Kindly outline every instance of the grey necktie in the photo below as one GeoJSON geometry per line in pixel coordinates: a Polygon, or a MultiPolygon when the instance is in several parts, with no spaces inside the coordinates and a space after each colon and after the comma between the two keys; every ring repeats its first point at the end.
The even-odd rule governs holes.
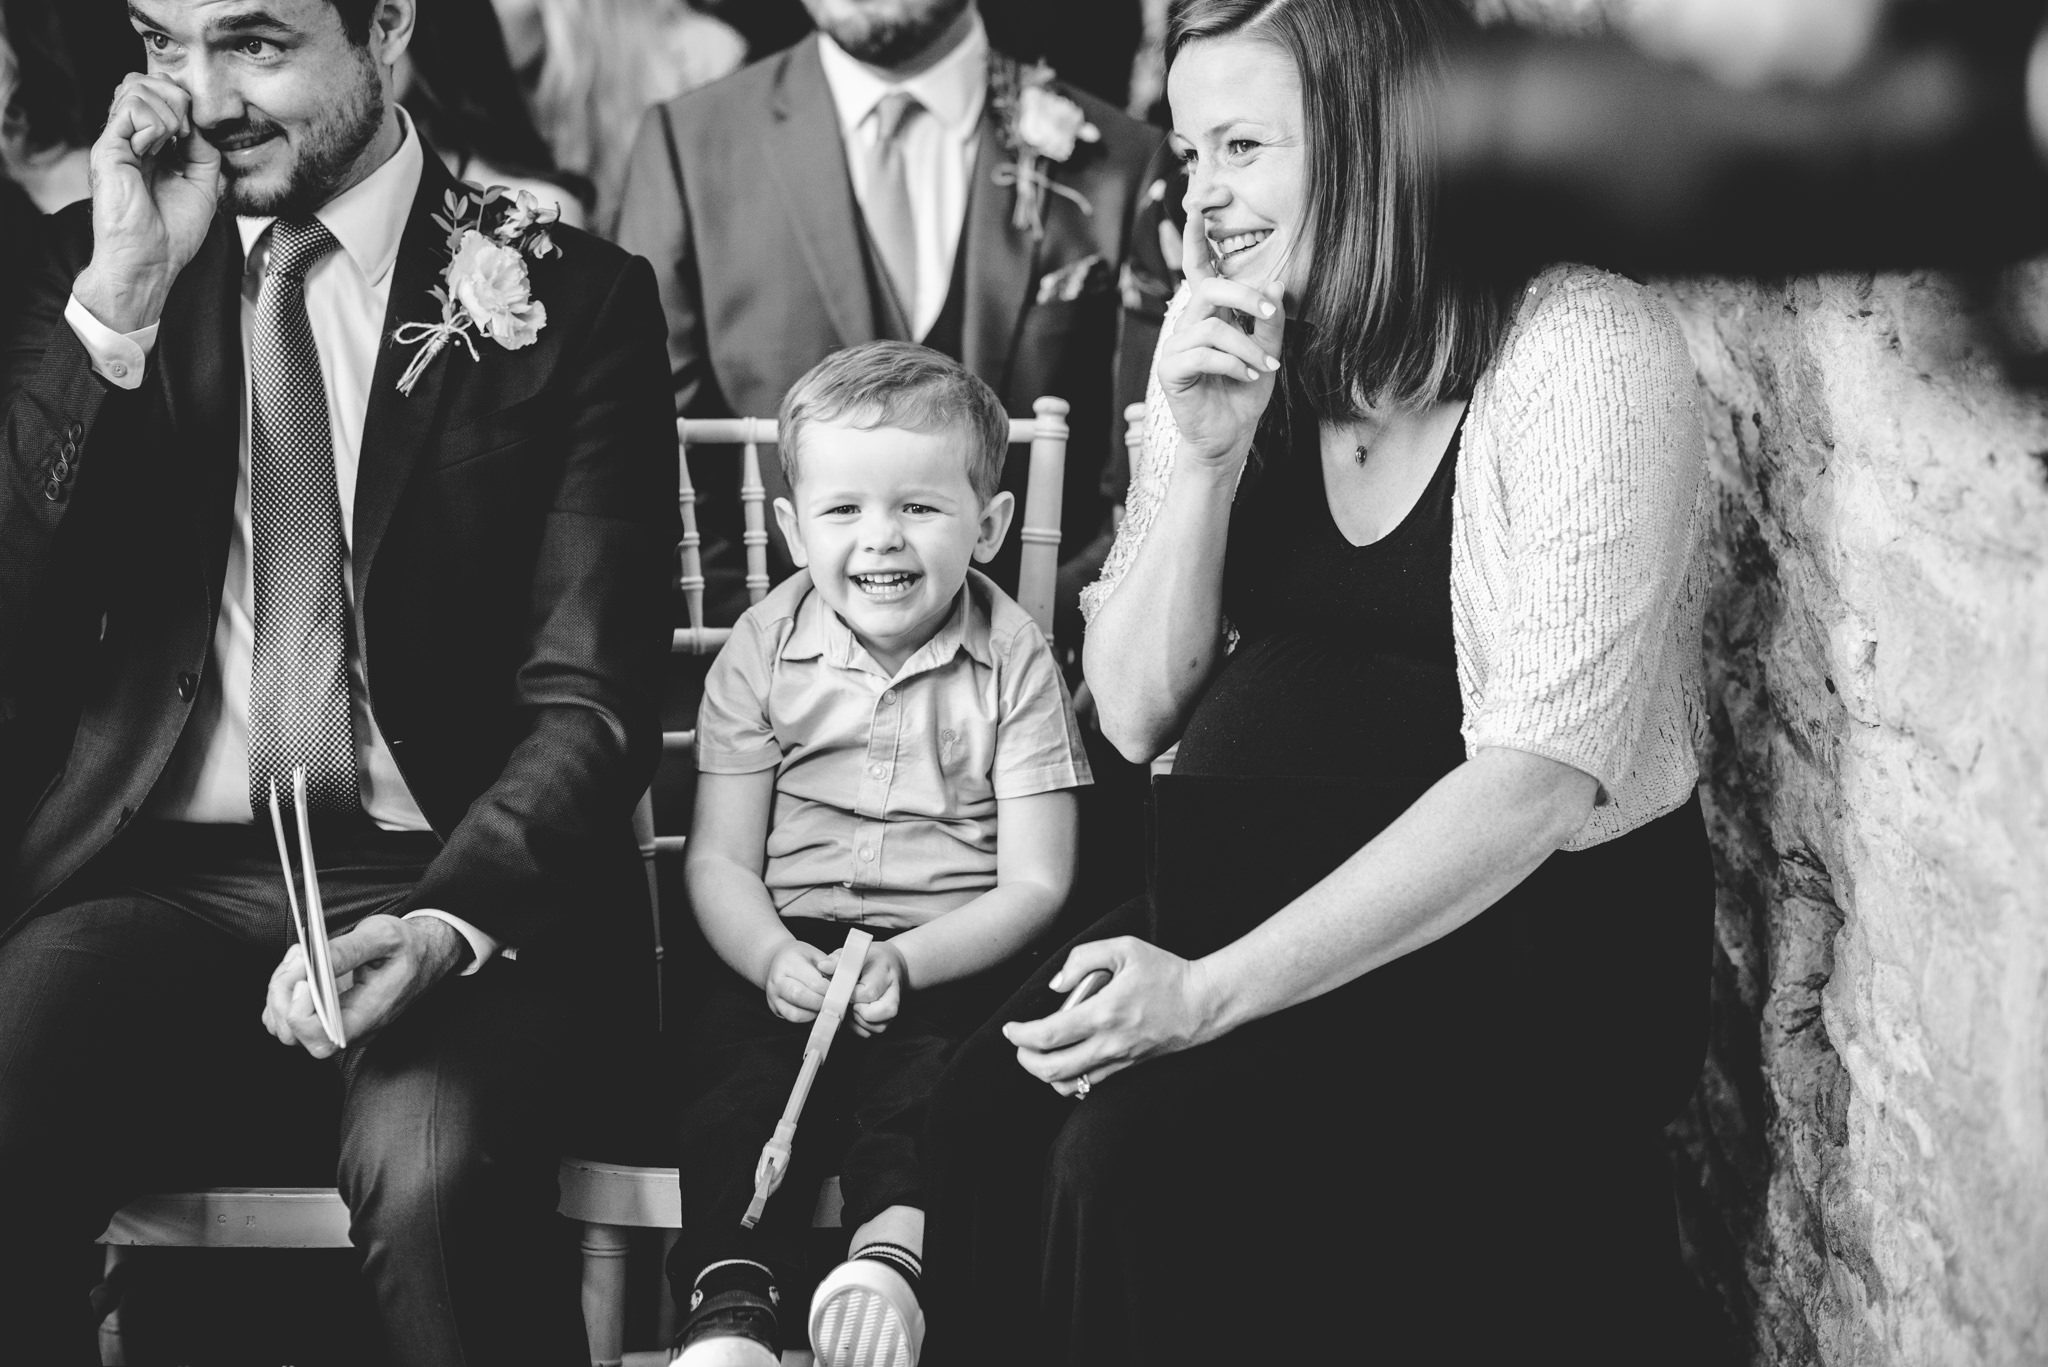
{"type": "Polygon", "coordinates": [[[271,229],[269,264],[255,304],[250,353],[250,493],[253,600],[249,767],[252,809],[259,821],[268,819],[268,783],[274,776],[288,796],[291,770],[301,763],[307,768],[309,805],[318,812],[345,812],[359,809],[347,662],[347,609],[343,579],[344,551],[329,414],[304,294],[306,272],[339,243],[318,220],[280,220],[271,229]]]}
{"type": "Polygon", "coordinates": [[[900,91],[886,95],[875,105],[876,136],[868,151],[865,210],[868,227],[907,324],[915,331],[917,312],[916,230],[903,152],[903,132],[923,107],[914,95],[900,91]]]}

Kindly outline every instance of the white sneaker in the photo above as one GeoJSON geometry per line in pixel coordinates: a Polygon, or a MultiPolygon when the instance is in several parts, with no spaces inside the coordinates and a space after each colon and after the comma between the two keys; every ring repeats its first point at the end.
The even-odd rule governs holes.
{"type": "Polygon", "coordinates": [[[925,1333],[924,1315],[908,1282],[892,1268],[874,1259],[856,1258],[841,1263],[819,1284],[810,1308],[809,1330],[817,1367],[916,1367],[925,1333]]]}
{"type": "Polygon", "coordinates": [[[681,1349],[669,1360],[675,1367],[780,1367],[780,1356],[753,1339],[739,1336],[722,1336],[700,1340],[681,1349]]]}

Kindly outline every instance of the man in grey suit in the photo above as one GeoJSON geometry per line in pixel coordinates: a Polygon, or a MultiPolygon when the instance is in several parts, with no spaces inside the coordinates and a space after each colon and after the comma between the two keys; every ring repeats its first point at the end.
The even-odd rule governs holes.
{"type": "MultiPolygon", "coordinates": [[[[1047,393],[1070,401],[1072,433],[1062,509],[1067,601],[1099,560],[1110,505],[1119,500],[1121,403],[1117,377],[1126,299],[1154,299],[1131,276],[1164,277],[1156,239],[1133,240],[1132,218],[1169,172],[1159,132],[990,48],[974,0],[805,0],[820,32],[790,49],[651,111],[633,153],[616,234],[620,243],[654,262],[669,322],[669,351],[678,416],[771,415],[794,380],[829,351],[881,337],[922,342],[961,360],[1020,414],[1047,393]]],[[[714,548],[721,526],[705,526],[715,614],[741,608],[737,559],[714,548]]],[[[734,461],[709,460],[693,472],[701,488],[732,487],[734,461]]],[[[1015,590],[1016,537],[991,572],[1015,590]]],[[[1025,462],[1012,461],[1003,487],[1022,493],[1025,462]]],[[[791,568],[782,545],[771,543],[773,578],[791,568]]],[[[766,463],[770,497],[782,494],[780,470],[766,463]]],[[[706,497],[705,514],[721,513],[730,500],[706,497]]]]}

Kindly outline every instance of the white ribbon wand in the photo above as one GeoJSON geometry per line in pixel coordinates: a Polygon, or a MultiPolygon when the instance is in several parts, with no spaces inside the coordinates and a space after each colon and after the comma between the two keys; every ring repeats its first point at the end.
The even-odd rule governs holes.
{"type": "Polygon", "coordinates": [[[757,1163],[754,1194],[740,1223],[751,1230],[761,1218],[767,1199],[778,1189],[788,1169],[797,1122],[821,1064],[827,1055],[846,1010],[873,937],[869,932],[854,927],[849,932],[823,1003],[806,1042],[800,1071],[784,1112],[757,1163]]]}

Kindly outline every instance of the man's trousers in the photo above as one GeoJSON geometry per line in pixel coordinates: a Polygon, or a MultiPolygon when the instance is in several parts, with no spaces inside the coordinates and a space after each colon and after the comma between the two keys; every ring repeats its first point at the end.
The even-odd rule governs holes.
{"type": "MultiPolygon", "coordinates": [[[[324,1062],[280,1043],[260,1025],[267,981],[293,938],[273,836],[268,828],[141,823],[0,945],[0,1361],[46,1364],[98,1362],[89,1291],[76,1275],[88,1246],[123,1202],[145,1191],[228,1185],[336,1183],[351,1212],[351,1233],[389,1362],[399,1367],[477,1363],[587,1363],[573,1258],[554,1217],[567,1010],[502,957],[468,977],[446,977],[386,1027],[324,1062]]],[[[399,904],[437,848],[433,835],[359,829],[323,842],[319,856],[330,934],[399,904]]]]}

